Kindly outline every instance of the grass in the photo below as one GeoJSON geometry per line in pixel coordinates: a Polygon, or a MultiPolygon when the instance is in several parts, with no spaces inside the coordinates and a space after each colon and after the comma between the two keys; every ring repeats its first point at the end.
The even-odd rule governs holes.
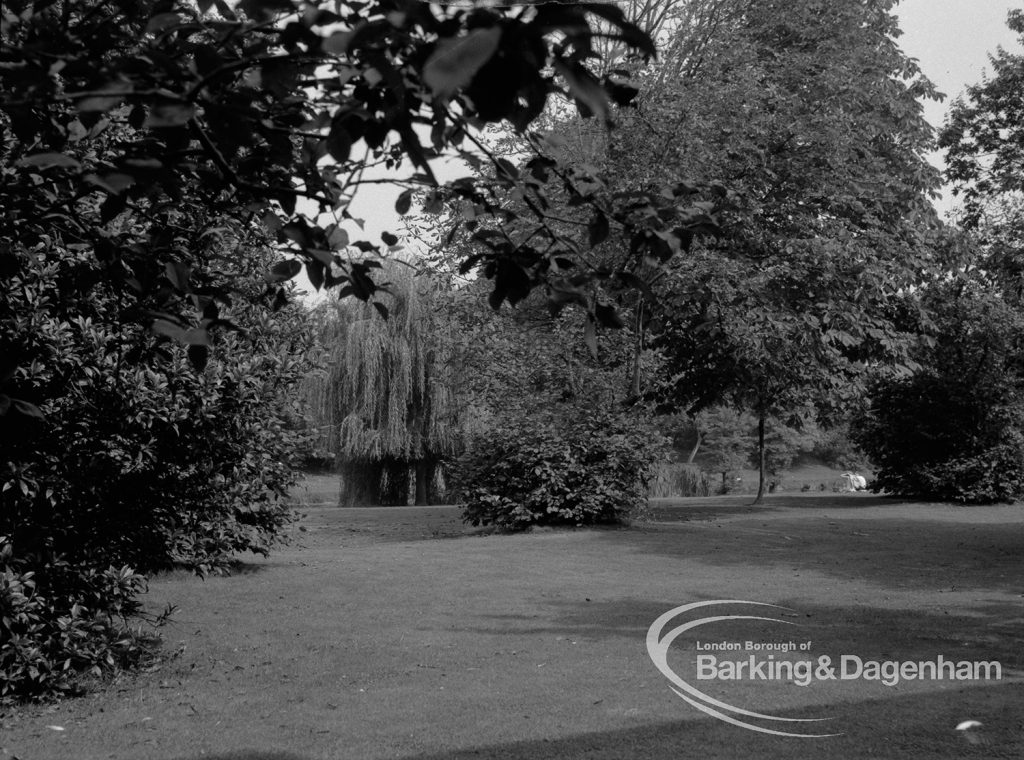
{"type": "MultiPolygon", "coordinates": [[[[0,759],[149,758],[156,760],[377,760],[710,758],[1018,758],[1024,755],[1024,515],[1019,507],[962,508],[897,502],[861,495],[773,495],[764,508],[749,507],[749,496],[657,501],[653,521],[633,528],[482,535],[465,528],[452,508],[307,509],[296,543],[265,560],[248,562],[235,577],[200,580],[178,574],[153,580],[149,597],[154,610],[171,601],[180,608],[165,636],[167,649],[181,653],[153,672],[116,682],[108,690],[54,706],[25,708],[0,720],[0,759]],[[746,599],[788,606],[800,630],[768,622],[728,621],[707,629],[715,640],[812,640],[814,654],[854,653],[866,659],[929,660],[937,656],[1000,661],[1007,670],[1001,683],[909,682],[894,688],[862,680],[809,686],[743,681],[700,686],[728,702],[789,717],[829,717],[829,729],[843,735],[828,739],[789,739],[753,733],[705,716],[676,697],[646,655],[645,634],[656,616],[683,603],[711,599],[746,599]],[[984,723],[977,744],[953,728],[967,718],[984,723]]],[[[679,673],[696,657],[695,639],[683,637],[672,650],[679,673]]]]}

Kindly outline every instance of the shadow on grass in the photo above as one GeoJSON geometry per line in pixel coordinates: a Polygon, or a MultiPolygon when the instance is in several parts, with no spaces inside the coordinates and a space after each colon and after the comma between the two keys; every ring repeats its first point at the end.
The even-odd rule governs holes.
{"type": "Polygon", "coordinates": [[[719,516],[754,515],[776,512],[780,510],[804,509],[811,510],[832,509],[855,510],[873,507],[900,505],[910,503],[902,500],[862,493],[848,494],[771,494],[766,496],[763,504],[753,505],[754,496],[749,494],[732,496],[651,499],[650,506],[653,519],[657,521],[682,521],[707,519],[719,516]]]}
{"type": "Polygon", "coordinates": [[[1019,523],[971,523],[850,517],[832,520],[819,516],[811,518],[774,518],[764,521],[754,518],[695,526],[691,523],[651,525],[614,537],[616,541],[632,545],[636,551],[674,559],[697,561],[710,567],[747,566],[762,568],[781,566],[794,573],[814,571],[845,580],[863,581],[896,589],[950,591],[979,589],[1020,593],[1024,588],[1024,526],[1019,523]]]}
{"type": "MultiPolygon", "coordinates": [[[[871,660],[932,660],[940,654],[947,659],[979,661],[998,660],[1005,670],[1024,671],[1024,608],[1017,602],[981,604],[967,612],[929,611],[863,606],[814,606],[784,599],[751,599],[746,601],[774,603],[790,609],[775,609],[753,606],[746,611],[735,605],[694,609],[681,623],[704,616],[746,614],[767,616],[781,621],[721,621],[701,629],[700,634],[685,634],[677,646],[684,649],[698,641],[812,641],[812,656],[852,654],[871,660]]],[[[617,600],[601,602],[554,603],[548,620],[527,619],[513,615],[493,615],[482,618],[492,624],[465,629],[472,633],[487,635],[529,634],[560,636],[573,640],[627,638],[642,646],[648,629],[657,617],[682,604],[707,600],[699,597],[654,603],[646,600],[617,600]]]]}
{"type": "MultiPolygon", "coordinates": [[[[954,695],[949,692],[894,696],[890,698],[786,713],[786,717],[819,717],[830,714],[829,729],[843,733],[839,737],[812,739],[777,737],[738,728],[707,717],[552,739],[512,742],[467,749],[405,756],[404,760],[614,760],[627,760],[699,757],[705,760],[756,758],[763,760],[820,757],[854,760],[865,758],[906,758],[935,760],[939,758],[1021,758],[1024,748],[1018,705],[1024,697],[1024,688],[1019,683],[965,689],[954,695]],[[984,726],[969,739],[954,727],[970,715],[978,715],[984,726]]],[[[698,713],[679,700],[681,714],[698,713]]]]}
{"type": "MultiPolygon", "coordinates": [[[[682,701],[677,701],[681,721],[539,741],[514,742],[462,750],[409,756],[405,760],[546,760],[699,757],[703,759],[824,757],[835,758],[1021,758],[1024,754],[1024,683],[1019,677],[1024,660],[1019,604],[983,605],[966,614],[865,607],[817,607],[781,600],[779,604],[793,606],[789,619],[782,610],[710,607],[692,615],[766,614],[787,621],[723,621],[712,624],[698,637],[707,641],[759,642],[812,641],[811,656],[854,654],[865,660],[935,661],[939,655],[954,661],[998,661],[1003,668],[1001,681],[961,682],[950,680],[886,687],[876,682],[865,687],[862,682],[818,687],[816,705],[788,710],[772,703],[772,688],[782,704],[802,688],[789,684],[719,684],[727,693],[708,689],[726,702],[786,717],[827,718],[831,721],[801,731],[843,734],[836,737],[812,739],[785,738],[756,733],[703,716],[682,701]],[[982,728],[968,736],[954,728],[965,720],[981,721],[982,728]]],[[[626,636],[642,643],[649,624],[661,613],[690,600],[680,599],[661,604],[627,601],[566,604],[547,625],[520,629],[512,617],[494,617],[495,626],[479,633],[560,633],[569,637],[626,636]]],[[[678,638],[672,648],[682,662],[694,659],[698,635],[693,631],[678,638]]],[[[676,700],[665,683],[665,700],[676,700]]],[[[651,677],[658,678],[651,663],[651,677]]]]}

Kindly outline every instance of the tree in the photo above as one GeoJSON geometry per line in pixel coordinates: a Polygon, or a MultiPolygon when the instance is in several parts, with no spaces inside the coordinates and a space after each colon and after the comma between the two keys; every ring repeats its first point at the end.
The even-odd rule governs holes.
{"type": "MultiPolygon", "coordinates": [[[[683,255],[659,260],[658,233],[653,233],[646,260],[628,268],[638,290],[617,289],[615,281],[597,283],[593,292],[551,290],[555,304],[575,299],[615,302],[624,311],[635,342],[634,368],[641,368],[640,351],[649,344],[667,355],[670,381],[661,387],[664,409],[696,410],[709,403],[739,403],[766,418],[785,417],[811,399],[832,412],[860,392],[869,361],[903,366],[910,335],[898,328],[896,316],[908,304],[900,295],[926,278],[932,263],[926,231],[937,222],[928,197],[938,188],[938,175],[924,159],[933,139],[917,99],[936,96],[931,85],[894,42],[899,33],[889,0],[848,3],[827,10],[819,1],[752,3],[747,0],[695,0],[673,14],[658,2],[636,3],[655,22],[648,31],[664,40],[662,59],[644,67],[639,96],[618,116],[625,129],[605,133],[570,113],[551,117],[564,137],[561,153],[615,175],[627,188],[674,182],[676,189],[708,187],[718,196],[718,218],[728,221],[717,240],[682,238],[683,255]]],[[[589,256],[613,272],[631,240],[605,233],[599,219],[589,226],[602,242],[589,256]]],[[[639,371],[632,378],[633,395],[640,395],[639,371]]],[[[549,194],[571,212],[572,200],[549,194]]],[[[640,68],[626,60],[623,69],[640,68]]]]}
{"type": "MultiPolygon", "coordinates": [[[[305,269],[310,281],[368,301],[380,290],[364,257],[383,248],[378,242],[349,240],[347,201],[370,167],[381,165],[407,186],[396,207],[407,212],[415,189],[425,187],[428,210],[456,201],[471,231],[482,218],[509,220],[510,212],[494,199],[494,188],[526,197],[533,228],[523,239],[486,240],[488,248],[472,260],[493,283],[492,304],[515,303],[548,277],[557,257],[574,248],[547,222],[541,185],[554,172],[581,201],[643,238],[652,230],[699,224],[687,199],[643,191],[640,205],[664,214],[651,220],[616,200],[601,181],[538,154],[522,171],[484,149],[493,176],[469,177],[438,190],[429,159],[466,141],[482,149],[474,125],[505,120],[524,131],[555,94],[566,94],[584,112],[610,120],[610,102],[627,102],[635,92],[622,82],[600,81],[584,67],[597,29],[643,55],[653,55],[653,43],[613,5],[604,3],[542,4],[496,9],[386,0],[332,4],[286,0],[244,0],[238,4],[149,1],[129,4],[92,0],[86,3],[13,3],[0,21],[4,45],[0,105],[4,130],[4,238],[29,246],[54,231],[115,265],[109,271],[129,301],[142,302],[163,291],[162,271],[208,231],[192,222],[195,209],[234,214],[246,223],[261,222],[296,258],[276,263],[269,276],[277,285],[305,269]],[[132,126],[101,157],[76,150],[118,123],[132,126]],[[99,225],[81,213],[99,206],[99,225]],[[336,219],[322,227],[320,217],[329,211],[336,219]]],[[[160,304],[162,314],[199,345],[214,324],[200,323],[219,305],[223,290],[195,294],[187,282],[185,294],[215,298],[190,314],[183,303],[160,304]]],[[[196,263],[196,274],[216,270],[215,258],[196,263]]],[[[152,325],[148,308],[124,316],[152,325]]],[[[476,147],[463,153],[479,163],[476,147]]]]}
{"type": "MultiPolygon", "coordinates": [[[[294,464],[307,438],[296,421],[297,384],[317,364],[312,332],[295,306],[272,312],[250,302],[263,280],[237,272],[238,299],[222,316],[234,329],[213,335],[203,347],[201,370],[171,336],[116,322],[123,304],[92,256],[78,246],[55,240],[7,254],[8,286],[0,290],[0,362],[13,398],[0,443],[0,573],[0,701],[73,691],[82,672],[99,675],[137,663],[152,643],[131,619],[143,612],[144,573],[183,566],[199,572],[225,571],[241,552],[268,553],[292,518],[286,492],[295,484],[294,464]]],[[[243,262],[258,267],[267,264],[272,253],[265,247],[244,252],[243,262]]],[[[214,244],[229,246],[232,236],[227,229],[214,244]]],[[[189,277],[184,267],[174,276],[189,277]]]]}
{"type": "Polygon", "coordinates": [[[395,207],[404,214],[418,188],[428,210],[456,204],[467,227],[508,215],[494,193],[530,193],[534,232],[489,248],[472,260],[492,282],[491,304],[516,303],[545,280],[569,245],[546,220],[540,179],[559,171],[567,190],[635,234],[693,224],[688,197],[647,192],[640,206],[665,212],[651,222],[620,202],[599,179],[538,154],[522,173],[495,155],[486,157],[496,173],[438,188],[429,160],[477,140],[479,125],[506,120],[525,131],[553,95],[565,95],[605,122],[634,92],[623,83],[600,80],[584,68],[598,27],[644,57],[654,53],[651,41],[614,6],[603,4],[539,4],[497,9],[387,0],[318,3],[301,0],[182,1],[12,0],[0,14],[0,273],[6,285],[0,307],[0,447],[3,457],[3,533],[16,532],[17,546],[0,538],[0,556],[16,583],[2,589],[2,672],[44,689],[62,681],[60,663],[24,660],[22,645],[38,652],[79,633],[97,645],[88,657],[68,656],[74,670],[104,662],[121,629],[110,620],[135,611],[142,581],[129,569],[107,578],[104,563],[224,565],[231,550],[264,550],[284,521],[296,376],[307,369],[305,326],[288,307],[289,281],[304,269],[313,285],[370,302],[386,291],[374,278],[374,261],[397,241],[389,232],[379,241],[356,240],[347,204],[370,168],[381,167],[407,186],[395,207]],[[39,627],[26,611],[28,580],[36,584],[39,627]],[[258,305],[263,290],[280,316],[266,316],[258,305]],[[267,236],[289,255],[268,258],[267,236]]]}
{"type": "MultiPolygon", "coordinates": [[[[939,146],[946,151],[947,177],[954,185],[954,194],[964,197],[964,207],[961,221],[967,227],[978,227],[995,197],[1007,194],[1018,194],[1024,190],[1024,155],[1021,151],[1022,125],[1024,121],[1024,56],[999,49],[989,57],[994,72],[979,84],[968,87],[966,100],[960,99],[953,103],[940,135],[939,146]]],[[[1008,13],[1008,27],[1024,38],[1024,11],[1015,8],[1008,13]]]]}
{"type": "Polygon", "coordinates": [[[370,305],[340,302],[322,337],[328,352],[330,370],[320,381],[318,417],[330,432],[325,445],[334,452],[342,475],[341,505],[404,504],[408,502],[410,467],[415,481],[414,496],[416,504],[436,503],[437,494],[434,487],[440,463],[461,452],[464,412],[454,375],[455,325],[441,308],[444,298],[437,281],[425,275],[416,275],[409,264],[398,261],[383,267],[389,283],[390,298],[370,305]]]}
{"type": "Polygon", "coordinates": [[[702,469],[722,474],[721,492],[726,493],[732,488],[728,478],[737,471],[746,467],[750,459],[750,428],[754,421],[748,414],[726,407],[716,407],[705,410],[698,415],[698,423],[703,442],[702,469]]]}
{"type": "MultiPolygon", "coordinates": [[[[636,120],[664,138],[638,142],[648,154],[628,154],[634,164],[664,168],[698,179],[714,175],[732,207],[722,213],[723,236],[699,245],[684,262],[678,260],[655,285],[664,302],[663,319],[656,320],[655,345],[666,353],[671,377],[662,395],[668,405],[693,410],[726,400],[754,411],[762,427],[770,416],[786,417],[809,401],[833,408],[860,390],[868,363],[904,364],[911,335],[901,329],[895,315],[907,304],[901,295],[932,268],[926,232],[936,219],[928,201],[938,182],[923,157],[932,140],[917,99],[934,91],[893,40],[898,31],[888,1],[847,3],[837,8],[808,0],[800,3],[736,3],[708,28],[700,57],[682,68],[686,75],[647,98],[640,96],[636,120]],[[682,142],[666,139],[681,132],[695,137],[682,142]]],[[[764,466],[757,500],[763,497],[764,466]]]]}
{"type": "Polygon", "coordinates": [[[852,434],[878,467],[875,487],[906,498],[981,503],[1016,500],[1024,493],[1024,318],[1019,309],[988,288],[987,283],[966,274],[935,285],[924,294],[934,313],[937,326],[933,340],[919,347],[921,370],[906,378],[876,382],[870,395],[870,407],[854,427],[852,434]]]}

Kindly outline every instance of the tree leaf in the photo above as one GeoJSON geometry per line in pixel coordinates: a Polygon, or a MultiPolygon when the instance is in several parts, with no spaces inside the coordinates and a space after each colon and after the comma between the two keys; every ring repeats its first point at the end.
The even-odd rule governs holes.
{"type": "Polygon", "coordinates": [[[188,346],[187,353],[190,362],[197,371],[203,371],[207,366],[210,350],[208,346],[200,344],[196,344],[188,346]]]}
{"type": "Polygon", "coordinates": [[[179,325],[164,319],[158,319],[153,322],[152,329],[154,333],[168,337],[177,342],[184,343],[185,339],[186,330],[179,325]]]}
{"type": "Polygon", "coordinates": [[[332,122],[329,134],[326,139],[326,147],[327,151],[335,161],[342,163],[346,162],[349,157],[353,143],[353,140],[347,128],[345,119],[336,117],[332,122]]]}
{"type": "Polygon", "coordinates": [[[24,157],[17,162],[17,166],[40,169],[47,169],[56,167],[63,168],[72,168],[76,169],[80,168],[80,163],[75,159],[63,153],[51,152],[39,153],[24,157]]]}
{"type": "Polygon", "coordinates": [[[595,305],[595,316],[598,322],[603,326],[615,329],[621,329],[626,325],[613,305],[603,304],[599,303],[595,305]]]}
{"type": "Polygon", "coordinates": [[[321,47],[322,51],[327,54],[339,56],[345,54],[354,36],[353,31],[338,31],[323,40],[321,47]]]}
{"type": "Polygon", "coordinates": [[[339,226],[332,224],[328,229],[327,240],[332,249],[342,249],[349,245],[349,236],[346,230],[339,226]]]}
{"type": "Polygon", "coordinates": [[[323,287],[325,276],[325,265],[320,261],[315,259],[306,262],[305,266],[308,279],[315,289],[318,291],[323,287]]]}
{"type": "Polygon", "coordinates": [[[413,189],[410,188],[403,191],[398,197],[395,204],[395,209],[398,214],[404,215],[410,211],[413,193],[413,189]]]}
{"type": "Polygon", "coordinates": [[[570,94],[575,98],[580,115],[585,118],[596,116],[600,117],[603,121],[607,121],[609,117],[608,104],[605,90],[592,74],[583,67],[579,62],[571,61],[558,57],[553,61],[553,66],[566,82],[570,94]]]}
{"type": "Polygon", "coordinates": [[[183,337],[183,341],[190,346],[212,346],[211,338],[207,330],[202,328],[195,328],[185,331],[183,337]]]}
{"type": "Polygon", "coordinates": [[[195,108],[192,104],[172,102],[158,104],[152,107],[148,114],[144,123],[144,128],[164,128],[181,126],[185,124],[195,116],[195,108]]]}
{"type": "Polygon", "coordinates": [[[300,261],[293,259],[278,262],[272,266],[267,279],[271,282],[281,282],[290,280],[299,274],[302,269],[302,265],[300,261]]]}
{"type": "Polygon", "coordinates": [[[423,80],[438,99],[447,100],[470,83],[475,75],[493,56],[498,49],[502,34],[501,28],[496,26],[472,30],[465,37],[442,39],[426,62],[423,69],[423,80]]]}
{"type": "Polygon", "coordinates": [[[177,13],[173,12],[167,12],[163,13],[159,13],[151,17],[145,28],[145,33],[150,34],[159,33],[180,24],[182,20],[181,16],[177,13]]]}
{"type": "Polygon", "coordinates": [[[10,401],[10,410],[25,416],[42,420],[45,419],[45,415],[36,405],[21,399],[13,398],[8,400],[10,401]]]}
{"type": "Polygon", "coordinates": [[[308,224],[304,220],[300,219],[298,220],[289,222],[281,228],[281,234],[287,239],[295,243],[300,247],[305,249],[311,247],[313,243],[308,224]]]}
{"type": "Polygon", "coordinates": [[[588,231],[589,243],[591,247],[595,247],[606,240],[609,234],[609,223],[606,215],[602,212],[598,211],[588,224],[588,231]]]}

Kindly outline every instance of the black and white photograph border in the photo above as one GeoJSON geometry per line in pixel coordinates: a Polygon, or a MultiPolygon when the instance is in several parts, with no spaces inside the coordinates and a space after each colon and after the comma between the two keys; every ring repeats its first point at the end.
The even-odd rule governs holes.
{"type": "Polygon", "coordinates": [[[1024,165],[1024,8],[1006,0],[523,0],[2,0],[0,21],[0,760],[623,760],[659,758],[1018,758],[1024,755],[1024,165]]]}

